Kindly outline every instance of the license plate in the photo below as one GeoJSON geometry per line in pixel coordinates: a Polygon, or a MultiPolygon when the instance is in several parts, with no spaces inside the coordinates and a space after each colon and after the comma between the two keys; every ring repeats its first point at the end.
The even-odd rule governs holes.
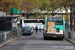
{"type": "Polygon", "coordinates": [[[54,37],[58,37],[56,36],[51,36],[54,37]]]}
{"type": "Polygon", "coordinates": [[[28,31],[23,31],[26,32],[28,31]]]}

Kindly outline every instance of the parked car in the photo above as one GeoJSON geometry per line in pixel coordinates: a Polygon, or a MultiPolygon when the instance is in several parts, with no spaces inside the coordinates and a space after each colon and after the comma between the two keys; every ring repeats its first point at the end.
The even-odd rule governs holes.
{"type": "Polygon", "coordinates": [[[32,33],[31,28],[29,27],[22,27],[22,29],[21,30],[23,35],[31,35],[32,33]]]}
{"type": "Polygon", "coordinates": [[[26,26],[31,29],[31,34],[33,34],[33,27],[32,27],[26,26]]]}
{"type": "Polygon", "coordinates": [[[31,32],[32,35],[33,33],[33,27],[27,26],[26,25],[26,29],[27,27],[30,28],[31,32]]]}

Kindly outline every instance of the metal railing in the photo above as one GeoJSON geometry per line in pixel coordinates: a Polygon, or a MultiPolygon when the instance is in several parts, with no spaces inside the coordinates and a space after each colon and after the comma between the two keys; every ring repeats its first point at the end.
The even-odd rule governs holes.
{"type": "Polygon", "coordinates": [[[10,32],[0,32],[0,44],[1,44],[9,39],[10,39],[10,32]]]}
{"type": "Polygon", "coordinates": [[[75,40],[75,34],[74,27],[73,25],[72,30],[70,30],[70,26],[66,26],[65,28],[66,28],[65,32],[65,36],[69,38],[70,39],[75,40]]]}

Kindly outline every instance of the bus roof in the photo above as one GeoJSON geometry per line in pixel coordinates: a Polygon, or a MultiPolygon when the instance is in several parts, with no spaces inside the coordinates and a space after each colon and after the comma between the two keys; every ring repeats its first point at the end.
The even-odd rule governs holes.
{"type": "Polygon", "coordinates": [[[45,20],[43,19],[21,19],[24,20],[45,20]]]}
{"type": "Polygon", "coordinates": [[[60,17],[51,17],[47,17],[48,19],[51,18],[55,19],[56,18],[56,19],[59,18],[60,20],[60,17]]]}

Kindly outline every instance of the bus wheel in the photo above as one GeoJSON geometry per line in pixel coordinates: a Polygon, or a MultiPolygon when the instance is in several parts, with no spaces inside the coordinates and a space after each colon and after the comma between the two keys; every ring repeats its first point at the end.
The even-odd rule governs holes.
{"type": "Polygon", "coordinates": [[[44,41],[45,40],[48,38],[44,37],[44,41]]]}
{"type": "Polygon", "coordinates": [[[32,33],[33,35],[33,32],[32,33]]]}
{"type": "Polygon", "coordinates": [[[60,39],[63,40],[63,38],[60,39]]]}

